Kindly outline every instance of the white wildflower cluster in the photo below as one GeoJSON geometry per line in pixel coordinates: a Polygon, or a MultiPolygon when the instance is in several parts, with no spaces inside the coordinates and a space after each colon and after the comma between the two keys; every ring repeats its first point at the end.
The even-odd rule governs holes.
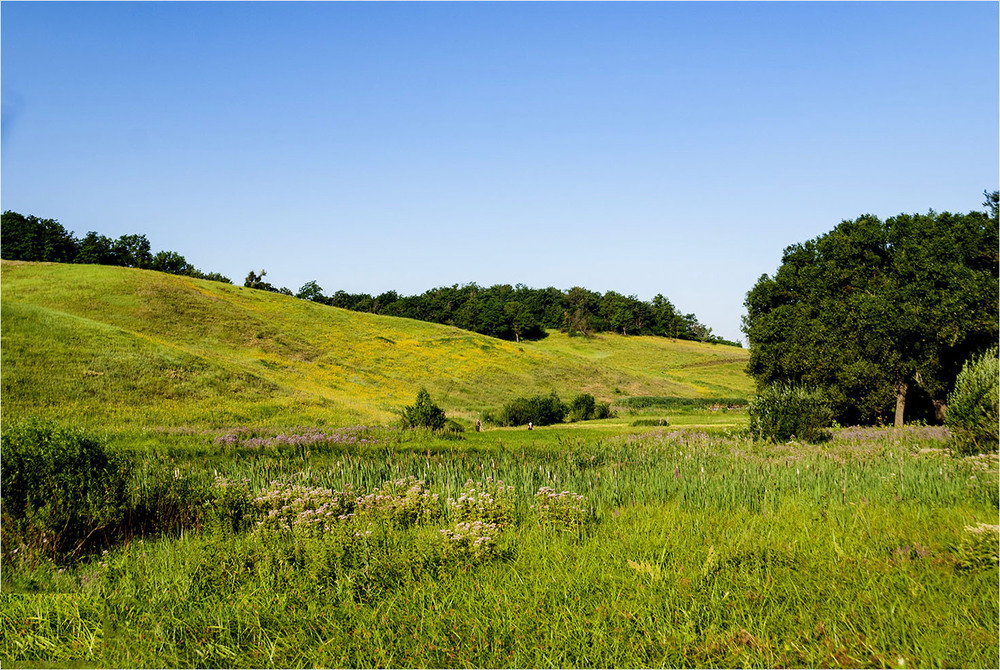
{"type": "Polygon", "coordinates": [[[541,487],[535,495],[535,503],[531,506],[538,514],[540,519],[544,524],[567,530],[574,530],[583,526],[586,519],[585,501],[584,496],[568,491],[557,492],[549,487],[541,487]]]}
{"type": "Polygon", "coordinates": [[[499,530],[497,524],[481,521],[472,521],[470,522],[458,522],[448,529],[443,529],[438,532],[447,539],[445,554],[460,558],[481,560],[491,558],[497,554],[496,537],[499,530]]]}
{"type": "Polygon", "coordinates": [[[1000,560],[1000,545],[997,540],[1000,536],[1000,526],[983,523],[978,523],[974,525],[968,525],[964,527],[965,532],[955,547],[957,566],[961,569],[988,569],[995,570],[1000,560]]]}
{"type": "Polygon", "coordinates": [[[452,518],[462,521],[483,521],[504,529],[514,523],[514,487],[505,485],[503,481],[488,477],[484,482],[475,482],[469,478],[457,499],[449,497],[446,502],[451,514],[452,518]]]}
{"type": "Polygon", "coordinates": [[[1000,534],[1000,525],[991,525],[983,523],[979,523],[974,526],[965,525],[965,531],[978,535],[982,535],[991,533],[996,534],[1000,534]]]}
{"type": "Polygon", "coordinates": [[[429,521],[440,516],[441,512],[438,494],[431,492],[422,480],[409,476],[402,479],[386,482],[379,490],[367,495],[358,497],[356,501],[357,511],[385,517],[393,523],[400,526],[406,526],[429,521]]]}
{"type": "Polygon", "coordinates": [[[291,530],[296,527],[327,531],[340,522],[349,520],[353,517],[356,504],[356,497],[349,485],[345,491],[337,491],[320,487],[312,487],[273,481],[269,487],[253,500],[253,505],[264,517],[257,523],[260,528],[275,530],[291,530]]]}

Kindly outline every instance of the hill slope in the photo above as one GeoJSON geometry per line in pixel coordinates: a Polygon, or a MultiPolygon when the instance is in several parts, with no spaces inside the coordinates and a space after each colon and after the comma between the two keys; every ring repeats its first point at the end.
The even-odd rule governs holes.
{"type": "Polygon", "coordinates": [[[516,344],[449,327],[398,318],[358,313],[251,289],[148,271],[114,267],[12,262],[2,262],[2,351],[2,395],[4,419],[33,413],[90,424],[182,425],[289,424],[325,419],[330,424],[390,421],[422,384],[449,413],[470,418],[517,395],[557,392],[565,399],[584,390],[603,400],[613,400],[618,394],[690,397],[740,397],[749,394],[753,386],[743,371],[749,352],[738,348],[658,338],[605,335],[587,340],[554,333],[541,341],[516,344]]]}

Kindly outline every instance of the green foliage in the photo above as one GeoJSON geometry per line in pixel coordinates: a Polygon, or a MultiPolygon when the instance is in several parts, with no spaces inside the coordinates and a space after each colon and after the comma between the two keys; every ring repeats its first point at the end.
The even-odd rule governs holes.
{"type": "Polygon", "coordinates": [[[884,221],[869,215],[843,222],[826,235],[787,248],[775,276],[763,275],[747,295],[744,328],[751,344],[748,371],[762,387],[776,382],[805,384],[825,390],[838,421],[845,425],[886,421],[901,400],[911,418],[934,419],[932,401],[943,402],[967,358],[992,346],[998,338],[998,304],[1000,300],[997,221],[978,211],[962,215],[930,212],[926,215],[900,215],[884,221]],[[908,392],[919,389],[924,405],[906,401],[908,392]]]}
{"type": "Polygon", "coordinates": [[[80,551],[95,532],[113,527],[122,521],[130,503],[129,492],[132,464],[122,454],[107,447],[103,440],[75,429],[63,428],[42,421],[31,420],[2,429],[2,511],[4,534],[3,552],[18,548],[31,555],[57,557],[80,551]]]}
{"type": "Polygon", "coordinates": [[[451,519],[461,522],[473,522],[477,521],[491,524],[498,528],[505,528],[515,523],[516,492],[513,486],[505,485],[503,481],[487,477],[484,481],[480,482],[469,479],[463,487],[457,498],[447,498],[446,502],[451,519]]]}
{"type": "Polygon", "coordinates": [[[69,263],[73,261],[77,254],[79,245],[71,233],[55,220],[24,215],[8,210],[3,212],[0,227],[0,252],[4,259],[28,261],[59,262],[69,263]]]}
{"type": "Polygon", "coordinates": [[[718,397],[702,398],[695,398],[666,396],[634,396],[617,399],[615,404],[622,408],[631,409],[648,409],[652,408],[659,409],[702,408],[727,407],[740,407],[745,406],[747,402],[746,398],[722,398],[718,397]]]}
{"type": "Polygon", "coordinates": [[[378,520],[386,521],[398,527],[405,527],[431,521],[440,517],[442,513],[438,494],[431,491],[424,481],[412,476],[386,482],[377,490],[356,500],[356,510],[359,515],[366,515],[378,520]]]}
{"type": "Polygon", "coordinates": [[[315,280],[311,280],[302,286],[296,294],[296,297],[300,299],[321,302],[324,300],[322,289],[315,280]]]}
{"type": "Polygon", "coordinates": [[[216,475],[214,483],[212,501],[217,513],[217,518],[222,527],[237,532],[249,527],[255,516],[254,507],[249,485],[249,481],[246,477],[232,480],[222,476],[216,475]]]}
{"type": "Polygon", "coordinates": [[[437,406],[432,400],[427,390],[421,387],[417,394],[415,404],[405,407],[402,413],[402,424],[408,428],[428,428],[434,430],[439,430],[445,427],[447,421],[444,410],[437,406]]]}
{"type": "Polygon", "coordinates": [[[268,282],[264,282],[264,278],[267,274],[266,270],[262,270],[260,274],[255,273],[252,269],[244,280],[244,287],[259,290],[291,296],[292,294],[291,290],[285,287],[278,288],[268,282]]]}
{"type": "Polygon", "coordinates": [[[670,425],[669,420],[662,418],[657,419],[637,419],[633,421],[631,425],[634,427],[645,426],[652,426],[667,427],[670,425]]]}
{"type": "Polygon", "coordinates": [[[966,362],[957,378],[954,390],[948,397],[947,422],[952,431],[955,452],[963,455],[997,451],[1000,426],[1000,359],[995,348],[966,362]]]}
{"type": "Polygon", "coordinates": [[[600,419],[614,418],[615,414],[611,408],[610,402],[597,402],[593,395],[586,393],[576,395],[567,406],[567,420],[573,422],[600,419]]]}
{"type": "Polygon", "coordinates": [[[587,507],[585,496],[569,491],[556,492],[552,487],[542,486],[535,495],[532,507],[538,515],[540,522],[545,526],[560,530],[571,531],[580,530],[593,519],[591,510],[587,507]]]}
{"type": "Polygon", "coordinates": [[[593,415],[592,416],[593,419],[605,419],[614,418],[617,416],[611,406],[611,402],[598,402],[595,406],[593,415]]]}
{"type": "Polygon", "coordinates": [[[149,240],[144,235],[130,234],[124,235],[114,240],[90,230],[83,239],[78,240],[57,221],[33,216],[26,216],[9,210],[2,213],[2,231],[0,235],[0,251],[2,258],[11,260],[110,265],[137,268],[146,268],[171,274],[184,275],[225,283],[232,283],[229,279],[217,273],[203,273],[187,262],[180,254],[170,251],[162,251],[152,254],[149,240]]]}
{"type": "Polygon", "coordinates": [[[570,402],[567,408],[568,420],[573,422],[578,421],[584,421],[593,418],[596,410],[596,401],[593,395],[586,393],[582,393],[574,397],[570,402]]]}
{"type": "Polygon", "coordinates": [[[374,298],[367,293],[354,294],[338,291],[331,296],[314,295],[313,300],[341,308],[402,317],[450,325],[498,338],[517,341],[544,339],[547,329],[559,329],[571,335],[589,336],[597,332],[619,332],[625,335],[652,335],[740,346],[711,334],[711,330],[698,322],[694,314],[682,315],[662,294],[647,302],[610,291],[603,295],[580,287],[562,291],[555,288],[535,289],[522,285],[496,285],[485,288],[472,283],[431,289],[419,295],[399,296],[394,290],[374,298]]]}
{"type": "Polygon", "coordinates": [[[781,442],[794,438],[810,442],[819,442],[829,439],[830,435],[828,429],[832,425],[833,417],[828,401],[819,390],[793,385],[776,384],[765,388],[755,397],[751,399],[748,408],[751,433],[758,439],[767,439],[781,442]]]}
{"type": "Polygon", "coordinates": [[[531,423],[538,426],[550,425],[562,422],[566,417],[567,409],[554,390],[551,394],[544,396],[519,397],[506,403],[497,414],[489,413],[484,413],[484,420],[502,426],[523,426],[531,423]]]}
{"type": "Polygon", "coordinates": [[[959,542],[952,547],[955,556],[956,566],[959,570],[966,571],[985,570],[995,572],[1000,565],[1000,526],[980,523],[973,525],[965,526],[959,542]]]}

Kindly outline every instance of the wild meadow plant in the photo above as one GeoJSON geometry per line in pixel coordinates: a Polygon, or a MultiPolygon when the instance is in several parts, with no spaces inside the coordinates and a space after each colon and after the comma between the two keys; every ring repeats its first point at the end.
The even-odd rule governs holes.
{"type": "Polygon", "coordinates": [[[357,504],[356,496],[350,487],[341,492],[321,487],[312,487],[275,480],[267,489],[253,499],[253,506],[262,517],[256,525],[261,529],[290,531],[297,527],[321,530],[331,530],[333,526],[352,517],[357,504]]]}
{"type": "Polygon", "coordinates": [[[357,498],[356,503],[358,512],[367,514],[403,527],[420,523],[425,523],[441,516],[441,508],[439,502],[439,494],[431,492],[423,481],[411,476],[384,483],[381,488],[374,492],[357,498]]]}
{"type": "Polygon", "coordinates": [[[497,538],[502,531],[498,524],[475,520],[470,522],[457,522],[450,527],[439,531],[446,541],[442,555],[448,560],[466,563],[479,563],[499,557],[504,553],[499,550],[497,538]]]}
{"type": "Polygon", "coordinates": [[[480,483],[469,479],[463,487],[457,499],[449,497],[446,501],[450,517],[461,522],[483,522],[502,529],[513,524],[515,520],[516,494],[513,486],[505,485],[503,481],[488,477],[480,483]]]}
{"type": "Polygon", "coordinates": [[[539,519],[543,525],[561,530],[580,530],[592,517],[590,511],[585,505],[585,496],[568,491],[557,492],[549,487],[542,487],[535,495],[535,501],[532,507],[537,512],[539,519]]]}
{"type": "MultiPolygon", "coordinates": [[[[109,667],[172,666],[503,667],[868,666],[994,667],[996,663],[997,467],[995,458],[955,458],[943,451],[944,437],[923,428],[835,433],[824,445],[757,443],[742,435],[670,430],[592,439],[548,439],[538,430],[523,447],[483,435],[457,449],[432,437],[312,456],[307,464],[287,455],[235,455],[204,465],[200,456],[184,461],[174,451],[158,462],[165,486],[192,486],[219,469],[208,496],[188,501],[226,519],[248,514],[238,532],[217,532],[212,524],[124,544],[83,563],[35,570],[5,563],[4,587],[59,589],[81,596],[80,609],[110,622],[94,627],[88,613],[76,629],[98,631],[92,650],[85,646],[79,663],[109,667]]],[[[13,606],[0,609],[0,658],[16,661],[68,658],[49,650],[80,642],[77,633],[24,616],[13,606]]],[[[61,609],[53,618],[73,623],[82,617],[61,609]]]]}

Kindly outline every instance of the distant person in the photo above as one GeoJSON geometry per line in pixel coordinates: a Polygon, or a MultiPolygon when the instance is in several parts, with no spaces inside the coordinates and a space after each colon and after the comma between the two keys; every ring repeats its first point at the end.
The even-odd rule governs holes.
{"type": "Polygon", "coordinates": [[[529,422],[527,426],[528,430],[533,430],[533,423],[531,422],[529,422]]]}
{"type": "Polygon", "coordinates": [[[475,423],[475,428],[476,432],[480,432],[482,431],[482,427],[481,420],[477,419],[475,423]]]}

